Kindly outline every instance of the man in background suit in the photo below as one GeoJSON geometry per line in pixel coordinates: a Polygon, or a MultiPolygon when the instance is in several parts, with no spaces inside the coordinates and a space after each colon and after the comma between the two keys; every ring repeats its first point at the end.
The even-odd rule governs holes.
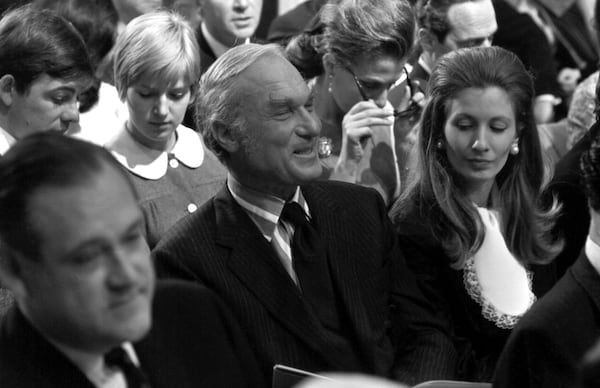
{"type": "MultiPolygon", "coordinates": [[[[200,53],[201,74],[205,73],[215,60],[229,49],[238,45],[248,43],[253,36],[258,25],[260,18],[263,0],[197,0],[199,4],[199,12],[202,21],[196,31],[200,53]]],[[[193,107],[187,110],[183,123],[190,128],[197,129],[194,117],[194,111],[193,107]]]]}
{"type": "Polygon", "coordinates": [[[277,45],[246,44],[231,49],[215,62],[202,78],[196,104],[198,123],[207,146],[213,150],[229,170],[227,185],[200,209],[171,229],[152,252],[160,275],[204,283],[225,300],[242,326],[258,357],[265,379],[270,379],[273,365],[279,363],[315,372],[329,370],[354,371],[389,376],[393,367],[399,380],[411,382],[443,377],[454,367],[454,360],[446,350],[447,340],[436,323],[406,266],[387,217],[382,198],[373,190],[338,182],[313,182],[322,174],[316,148],[321,125],[312,106],[313,97],[301,75],[285,58],[277,45]],[[388,331],[391,325],[399,334],[392,343],[388,331]]]}
{"type": "Polygon", "coordinates": [[[558,283],[541,299],[525,315],[514,329],[499,360],[494,380],[494,387],[502,388],[539,387],[550,388],[557,387],[576,387],[580,382],[579,370],[581,359],[597,340],[600,334],[600,141],[597,137],[588,151],[583,154],[581,161],[581,167],[591,220],[588,237],[584,248],[579,257],[558,283]]]}
{"type": "Polygon", "coordinates": [[[43,133],[27,137],[12,147],[0,161],[0,278],[14,294],[16,303],[0,322],[0,386],[26,388],[43,387],[128,388],[149,387],[258,387],[262,385],[257,367],[244,338],[228,312],[213,293],[197,285],[173,282],[155,283],[154,272],[144,237],[143,217],[132,187],[125,173],[107,151],[89,143],[52,133],[43,133]]]}

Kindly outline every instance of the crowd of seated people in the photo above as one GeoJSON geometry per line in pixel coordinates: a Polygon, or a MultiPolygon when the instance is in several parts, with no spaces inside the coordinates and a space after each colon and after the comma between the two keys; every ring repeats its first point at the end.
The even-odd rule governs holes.
{"type": "Polygon", "coordinates": [[[324,376],[297,386],[415,386],[435,379],[441,388],[459,382],[480,387],[593,387],[598,380],[600,328],[600,140],[597,121],[598,73],[590,63],[598,59],[599,2],[592,0],[551,1],[475,0],[340,0],[312,1],[214,0],[35,0],[1,2],[0,42],[0,387],[145,387],[292,387],[301,377],[282,383],[277,364],[324,376]]]}

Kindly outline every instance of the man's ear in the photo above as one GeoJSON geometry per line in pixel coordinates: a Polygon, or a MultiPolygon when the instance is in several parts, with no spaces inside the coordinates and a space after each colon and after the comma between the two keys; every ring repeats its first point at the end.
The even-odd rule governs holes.
{"type": "Polygon", "coordinates": [[[229,153],[229,154],[234,153],[239,149],[240,145],[239,135],[228,126],[219,123],[215,125],[215,139],[219,145],[229,153]]]}
{"type": "Polygon", "coordinates": [[[27,294],[27,288],[23,276],[24,271],[20,261],[26,259],[22,257],[22,254],[18,253],[11,249],[1,242],[0,243],[0,285],[4,288],[11,290],[17,300],[22,300],[27,294]]]}
{"type": "Polygon", "coordinates": [[[0,79],[0,101],[2,101],[3,105],[7,106],[11,106],[16,92],[16,81],[14,77],[10,74],[4,74],[0,79]]]}
{"type": "Polygon", "coordinates": [[[433,52],[435,48],[435,43],[439,43],[437,37],[434,33],[429,30],[425,28],[419,28],[417,32],[418,41],[423,50],[427,52],[433,52]]]}

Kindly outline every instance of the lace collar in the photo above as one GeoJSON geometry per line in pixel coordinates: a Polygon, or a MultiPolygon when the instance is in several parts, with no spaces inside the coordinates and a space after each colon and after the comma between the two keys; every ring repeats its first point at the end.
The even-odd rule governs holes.
{"type": "Polygon", "coordinates": [[[532,273],[524,268],[510,252],[503,237],[497,215],[492,211],[485,208],[477,207],[485,229],[485,235],[481,247],[473,256],[466,260],[463,270],[463,279],[466,290],[470,297],[481,306],[483,317],[492,322],[499,328],[510,329],[514,327],[520,318],[531,306],[535,302],[536,298],[532,291],[532,273]]]}
{"type": "Polygon", "coordinates": [[[112,140],[106,144],[106,148],[110,150],[114,157],[125,167],[133,173],[143,178],[151,180],[159,180],[167,173],[168,165],[177,165],[172,160],[178,161],[192,169],[198,168],[202,165],[204,157],[204,148],[201,140],[198,134],[191,129],[181,125],[176,128],[177,140],[173,149],[170,153],[165,152],[148,148],[133,139],[123,124],[122,128],[118,135],[112,140]]]}

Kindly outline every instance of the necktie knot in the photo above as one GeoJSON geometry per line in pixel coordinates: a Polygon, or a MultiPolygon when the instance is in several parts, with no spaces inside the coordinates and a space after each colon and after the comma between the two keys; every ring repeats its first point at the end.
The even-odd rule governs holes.
{"type": "Polygon", "coordinates": [[[108,352],[104,357],[106,366],[119,368],[123,374],[127,383],[127,388],[151,388],[143,372],[133,361],[123,347],[117,347],[108,352]]]}
{"type": "Polygon", "coordinates": [[[290,202],[285,204],[280,217],[285,221],[289,222],[295,227],[292,243],[292,255],[294,261],[301,260],[313,260],[315,256],[319,255],[321,250],[320,240],[317,232],[311,224],[301,206],[296,202],[290,202]]]}
{"type": "Polygon", "coordinates": [[[300,205],[296,202],[287,202],[283,208],[281,215],[283,219],[291,223],[295,226],[304,226],[310,223],[309,222],[304,211],[300,205]]]}

